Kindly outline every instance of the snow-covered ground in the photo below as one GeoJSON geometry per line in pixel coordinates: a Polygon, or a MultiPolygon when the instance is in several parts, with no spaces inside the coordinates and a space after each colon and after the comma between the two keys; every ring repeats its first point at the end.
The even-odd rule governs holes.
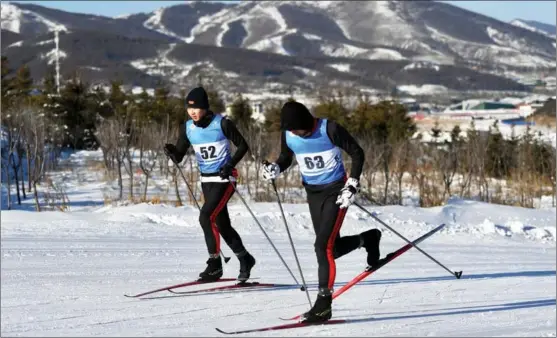
{"type": "MultiPolygon", "coordinates": [[[[124,298],[123,293],[135,293],[191,280],[204,268],[207,255],[195,207],[142,204],[122,206],[103,205],[104,186],[100,173],[84,168],[62,175],[71,203],[71,212],[33,212],[26,200],[24,209],[1,212],[1,335],[9,336],[219,336],[213,328],[244,329],[284,323],[277,317],[288,317],[308,309],[307,301],[244,206],[236,198],[229,206],[230,215],[246,246],[258,260],[252,274],[258,281],[287,284],[277,288],[179,296],[164,291],[155,299],[144,300],[124,298]]],[[[463,277],[459,281],[415,249],[404,254],[335,300],[332,317],[351,320],[346,324],[257,333],[249,336],[556,336],[556,209],[528,209],[452,199],[445,207],[425,208],[395,206],[367,207],[404,236],[413,240],[442,222],[447,224],[445,229],[423,242],[420,247],[452,270],[464,270],[463,277]]],[[[313,302],[317,283],[317,265],[313,248],[314,236],[306,204],[284,204],[286,216],[313,302]]],[[[277,203],[250,203],[252,210],[300,281],[277,203]]],[[[365,251],[361,249],[337,260],[337,288],[362,271],[365,263],[365,251]]],[[[341,235],[355,234],[378,225],[357,208],[350,208],[341,235]]],[[[406,243],[390,231],[383,229],[382,256],[406,243]]],[[[236,277],[240,266],[234,257],[225,267],[225,277],[236,277]]],[[[83,153],[75,157],[77,163],[83,163],[99,154],[83,153]]],[[[231,255],[230,249],[223,244],[224,254],[231,255]]]]}

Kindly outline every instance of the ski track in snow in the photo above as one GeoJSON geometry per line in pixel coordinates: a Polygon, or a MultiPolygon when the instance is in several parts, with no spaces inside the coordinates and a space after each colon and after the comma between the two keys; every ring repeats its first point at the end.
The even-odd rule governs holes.
{"type": "MultiPolygon", "coordinates": [[[[82,181],[73,183],[68,190],[76,207],[69,212],[37,212],[23,210],[1,211],[1,246],[1,335],[9,336],[220,336],[215,327],[227,330],[247,329],[285,323],[277,318],[291,316],[308,310],[307,299],[297,286],[196,295],[174,295],[165,291],[145,300],[125,298],[123,294],[137,293],[194,279],[204,269],[207,254],[195,207],[140,204],[127,206],[102,206],[101,182],[95,179],[93,172],[82,181]]],[[[378,212],[379,217],[409,239],[414,239],[443,222],[447,227],[418,246],[452,270],[463,270],[463,278],[458,280],[413,248],[335,300],[333,304],[333,317],[352,321],[345,324],[249,334],[242,336],[554,336],[556,331],[556,276],[555,207],[545,210],[527,209],[451,199],[447,205],[433,208],[391,206],[366,208],[378,212]]],[[[252,275],[262,282],[293,284],[292,279],[242,203],[234,202],[229,205],[230,216],[246,247],[258,259],[252,275]]],[[[314,236],[306,204],[284,204],[286,215],[313,303],[317,285],[317,266],[313,246],[314,236]]],[[[277,203],[250,203],[253,211],[299,280],[299,275],[277,203]]],[[[365,261],[365,252],[362,248],[337,260],[336,289],[362,271],[365,261]]],[[[359,209],[351,207],[340,234],[351,235],[378,225],[359,209]]],[[[380,225],[383,232],[381,247],[382,256],[407,243],[380,225]]],[[[225,277],[236,277],[239,269],[237,258],[224,265],[225,277]]],[[[78,159],[84,163],[89,156],[83,151],[78,159]]],[[[222,240],[224,254],[233,255],[222,240]]]]}

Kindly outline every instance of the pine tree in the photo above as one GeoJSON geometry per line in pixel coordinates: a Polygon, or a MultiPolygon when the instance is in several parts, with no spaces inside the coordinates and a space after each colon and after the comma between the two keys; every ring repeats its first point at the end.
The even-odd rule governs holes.
{"type": "Polygon", "coordinates": [[[29,98],[31,89],[32,89],[33,81],[28,65],[22,65],[17,71],[16,76],[13,81],[13,87],[15,96],[19,99],[25,99],[29,98]]]}
{"type": "Polygon", "coordinates": [[[241,94],[238,94],[231,107],[230,119],[237,125],[239,129],[248,130],[251,126],[255,124],[255,121],[252,116],[252,110],[248,99],[244,98],[241,94]]]}
{"type": "Polygon", "coordinates": [[[55,75],[55,71],[53,67],[49,67],[45,76],[43,80],[43,92],[48,92],[46,93],[54,94],[57,92],[56,85],[55,75]]]}
{"type": "Polygon", "coordinates": [[[350,122],[347,128],[349,131],[355,135],[363,135],[370,130],[371,126],[372,105],[367,95],[365,95],[361,97],[360,96],[359,101],[351,115],[350,122]]]}
{"type": "Polygon", "coordinates": [[[440,127],[439,122],[440,121],[436,120],[432,129],[431,128],[431,133],[432,137],[436,140],[440,137],[441,131],[440,127]]]}
{"type": "Polygon", "coordinates": [[[88,84],[81,81],[77,74],[74,74],[61,90],[60,95],[60,103],[63,113],[62,119],[67,127],[67,137],[66,142],[74,149],[83,149],[86,147],[94,146],[95,141],[93,137],[95,117],[95,113],[93,110],[94,105],[91,101],[88,92],[88,84]]]}
{"type": "Polygon", "coordinates": [[[313,109],[313,115],[318,118],[330,119],[344,126],[347,126],[349,121],[348,122],[349,111],[344,104],[342,94],[339,93],[336,97],[334,94],[328,97],[321,95],[319,102],[313,109]]]}
{"type": "Polygon", "coordinates": [[[269,132],[275,132],[280,131],[280,127],[281,111],[283,104],[281,101],[274,101],[266,106],[265,111],[265,119],[264,128],[269,132]]]}
{"type": "Polygon", "coordinates": [[[209,100],[209,104],[210,110],[214,112],[214,113],[221,114],[225,112],[226,108],[224,102],[217,91],[210,87],[207,91],[208,98],[209,100]]]}
{"type": "Polygon", "coordinates": [[[461,142],[461,137],[460,135],[461,131],[461,127],[460,129],[459,125],[455,125],[451,131],[450,135],[451,139],[451,144],[456,144],[460,142],[461,142]]]}
{"type": "Polygon", "coordinates": [[[504,159],[504,146],[505,148],[504,140],[500,132],[496,120],[493,125],[489,129],[489,133],[487,141],[486,157],[486,169],[489,176],[497,178],[503,178],[506,174],[504,159]]]}
{"type": "Polygon", "coordinates": [[[14,79],[7,77],[11,71],[9,67],[9,62],[7,56],[2,56],[1,59],[1,108],[4,113],[7,110],[10,104],[10,92],[12,88],[13,80],[14,79]]]}

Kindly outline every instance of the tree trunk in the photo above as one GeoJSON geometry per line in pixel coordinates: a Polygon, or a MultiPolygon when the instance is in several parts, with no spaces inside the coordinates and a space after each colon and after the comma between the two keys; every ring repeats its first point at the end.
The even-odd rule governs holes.
{"type": "Polygon", "coordinates": [[[37,185],[36,180],[33,180],[33,187],[34,197],[35,201],[36,211],[40,212],[41,211],[40,206],[38,194],[37,189],[37,185]]]}
{"type": "MultiPolygon", "coordinates": [[[[133,165],[131,160],[131,156],[130,154],[127,158],[128,165],[129,169],[130,178],[129,179],[130,183],[129,192],[129,199],[132,200],[134,195],[133,192],[133,179],[134,181],[133,165]]],[[[129,154],[129,151],[128,152],[129,154]]]]}
{"type": "MultiPolygon", "coordinates": [[[[13,155],[13,151],[10,155],[12,168],[13,170],[15,182],[16,189],[16,193],[18,205],[21,205],[21,200],[19,182],[19,169],[16,163],[14,153],[13,155]]],[[[19,157],[19,153],[18,156],[18,161],[20,161],[19,157]]]]}
{"type": "Polygon", "coordinates": [[[27,168],[28,186],[28,191],[30,191],[30,193],[32,189],[31,170],[30,151],[30,146],[28,143],[26,146],[26,154],[27,168]]]}
{"type": "Polygon", "coordinates": [[[119,200],[122,200],[123,196],[123,187],[122,170],[121,165],[122,167],[122,160],[119,158],[116,159],[117,165],[118,182],[119,190],[119,200]]]}
{"type": "Polygon", "coordinates": [[[8,210],[11,210],[12,203],[11,202],[11,188],[10,171],[9,167],[10,169],[9,162],[8,164],[4,166],[3,165],[6,176],[7,192],[7,206],[8,210]]]}
{"type": "Polygon", "coordinates": [[[402,184],[403,174],[399,174],[398,179],[398,189],[399,201],[399,205],[403,206],[402,189],[402,184]]]}
{"type": "Polygon", "coordinates": [[[150,175],[145,174],[146,178],[145,179],[145,185],[143,193],[143,200],[146,201],[147,197],[148,186],[149,176],[150,175]]]}
{"type": "Polygon", "coordinates": [[[23,166],[20,159],[20,164],[19,168],[21,180],[21,189],[24,200],[25,199],[28,197],[26,197],[25,184],[24,173],[23,166]]]}

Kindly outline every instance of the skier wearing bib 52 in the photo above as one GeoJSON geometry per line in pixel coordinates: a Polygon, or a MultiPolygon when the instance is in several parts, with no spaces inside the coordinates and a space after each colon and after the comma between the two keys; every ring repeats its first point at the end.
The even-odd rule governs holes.
{"type": "Polygon", "coordinates": [[[304,322],[318,322],[330,320],[332,313],[332,295],[336,272],[335,258],[336,259],[358,248],[364,247],[367,252],[367,264],[373,266],[380,258],[379,246],[381,232],[375,228],[357,235],[340,237],[339,233],[348,207],[352,204],[359,189],[359,180],[364,162],[364,152],[347,130],[332,120],[314,118],[303,104],[296,102],[288,102],[281,109],[281,152],[277,160],[262,167],[263,177],[268,180],[273,180],[282,172],[289,168],[295,154],[301,172],[316,238],[314,245],[318,263],[319,292],[314,306],[302,316],[304,322]],[[352,158],[351,176],[347,178],[341,154],[341,149],[347,152],[352,158]]]}
{"type": "Polygon", "coordinates": [[[222,263],[220,255],[220,234],[240,261],[240,273],[238,277],[239,282],[249,279],[251,270],[256,262],[252,255],[246,250],[239,235],[232,226],[227,208],[227,204],[235,190],[233,184],[236,184],[237,172],[235,167],[248,150],[248,145],[232,121],[210,111],[207,93],[201,86],[190,91],[186,99],[187,113],[192,118],[181,126],[179,137],[176,145],[166,144],[164,148],[165,154],[175,162],[180,163],[191,145],[194,149],[195,155],[201,174],[201,183],[205,202],[201,209],[199,219],[204,235],[209,254],[208,266],[199,276],[199,280],[208,282],[219,280],[223,274],[222,263]],[[230,149],[230,140],[238,148],[232,156],[230,149]]]}

